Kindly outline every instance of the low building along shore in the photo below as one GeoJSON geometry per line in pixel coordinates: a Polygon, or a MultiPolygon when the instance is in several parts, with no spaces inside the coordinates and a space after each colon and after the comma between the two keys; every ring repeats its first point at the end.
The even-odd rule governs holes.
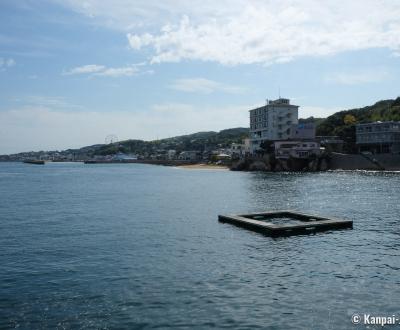
{"type": "Polygon", "coordinates": [[[375,154],[390,153],[400,153],[400,122],[389,121],[387,122],[378,122],[359,124],[356,125],[356,141],[359,152],[370,152],[375,154]]]}

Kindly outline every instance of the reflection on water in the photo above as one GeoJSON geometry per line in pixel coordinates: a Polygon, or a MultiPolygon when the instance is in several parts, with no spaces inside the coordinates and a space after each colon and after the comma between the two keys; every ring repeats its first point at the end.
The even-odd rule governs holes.
{"type": "Polygon", "coordinates": [[[207,328],[214,327],[286,329],[352,329],[350,316],[355,312],[397,313],[400,302],[398,272],[400,268],[398,223],[400,211],[400,175],[396,173],[344,172],[310,173],[246,173],[222,171],[181,170],[172,168],[142,165],[118,165],[48,164],[38,167],[21,164],[0,164],[0,328],[67,328],[76,327],[99,328],[207,328]],[[273,209],[294,209],[306,212],[352,219],[355,229],[286,238],[271,238],[216,221],[218,214],[255,212],[273,209]]]}

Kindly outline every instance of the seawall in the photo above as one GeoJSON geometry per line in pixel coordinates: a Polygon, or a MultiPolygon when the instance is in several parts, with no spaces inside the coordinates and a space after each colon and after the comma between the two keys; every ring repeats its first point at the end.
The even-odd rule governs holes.
{"type": "Polygon", "coordinates": [[[249,157],[245,159],[240,160],[233,163],[231,169],[241,171],[263,171],[272,172],[291,171],[310,172],[332,170],[363,170],[386,171],[400,171],[400,154],[373,154],[375,155],[353,154],[328,153],[315,158],[305,159],[276,159],[272,156],[266,155],[262,157],[253,158],[249,157]]]}
{"type": "Polygon", "coordinates": [[[360,155],[362,154],[350,154],[330,153],[329,169],[334,170],[379,170],[396,171],[400,171],[400,155],[388,154],[360,155]]]}

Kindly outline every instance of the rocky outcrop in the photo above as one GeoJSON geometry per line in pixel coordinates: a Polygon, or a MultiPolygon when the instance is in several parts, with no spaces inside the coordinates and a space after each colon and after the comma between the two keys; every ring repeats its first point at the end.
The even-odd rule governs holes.
{"type": "Polygon", "coordinates": [[[285,159],[277,159],[272,155],[265,155],[261,158],[250,158],[242,159],[232,164],[231,170],[248,171],[269,171],[273,172],[290,171],[300,171],[311,172],[333,170],[375,170],[400,171],[400,154],[380,154],[368,155],[332,153],[326,153],[320,156],[307,159],[297,159],[293,158],[285,159]]]}
{"type": "Polygon", "coordinates": [[[244,171],[260,171],[277,172],[286,171],[284,172],[293,171],[312,171],[312,172],[324,170],[328,170],[328,163],[325,155],[318,157],[312,157],[308,159],[299,159],[295,158],[283,159],[276,159],[274,155],[270,155],[266,154],[261,158],[250,158],[242,159],[232,164],[231,170],[244,171]]]}
{"type": "Polygon", "coordinates": [[[268,171],[268,167],[266,163],[264,161],[260,160],[256,161],[255,161],[250,164],[248,170],[251,171],[268,171]]]}

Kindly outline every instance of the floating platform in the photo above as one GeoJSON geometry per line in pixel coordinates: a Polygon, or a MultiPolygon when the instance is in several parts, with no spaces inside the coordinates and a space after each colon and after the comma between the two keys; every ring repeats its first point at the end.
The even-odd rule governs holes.
{"type": "Polygon", "coordinates": [[[329,230],[346,229],[353,229],[353,221],[308,214],[290,210],[282,210],[278,211],[271,211],[256,213],[237,215],[218,215],[219,222],[228,223],[254,231],[262,233],[266,235],[275,237],[280,236],[286,236],[308,234],[329,230]]]}

